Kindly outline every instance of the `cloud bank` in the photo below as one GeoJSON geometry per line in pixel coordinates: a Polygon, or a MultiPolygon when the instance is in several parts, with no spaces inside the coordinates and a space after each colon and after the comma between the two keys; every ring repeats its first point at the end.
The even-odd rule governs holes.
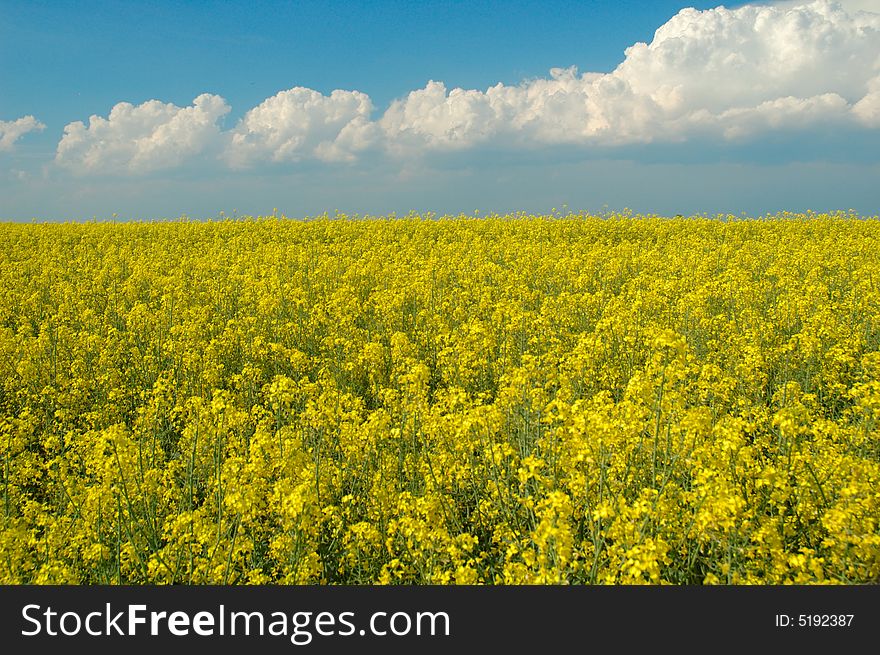
{"type": "Polygon", "coordinates": [[[554,68],[547,78],[531,79],[516,85],[497,84],[483,91],[452,88],[433,80],[393,102],[382,115],[374,118],[372,101],[364,92],[336,90],[328,96],[302,86],[283,91],[252,108],[231,130],[221,130],[220,119],[231,110],[222,97],[203,94],[185,109],[153,100],[136,106],[124,102],[115,106],[106,119],[93,115],[88,123],[69,123],[57,150],[56,163],[81,173],[142,173],[178,167],[197,157],[210,157],[235,170],[271,163],[281,165],[307,161],[354,162],[367,153],[407,159],[433,152],[462,151],[486,145],[526,150],[563,145],[584,148],[613,148],[632,144],[677,143],[707,139],[725,143],[759,139],[766,134],[808,132],[812,129],[873,130],[880,128],[880,12],[863,10],[866,2],[819,0],[805,4],[783,3],[706,10],[684,9],[659,28],[650,43],[637,43],[626,49],[624,61],[611,73],[580,73],[574,68],[554,68]]]}
{"type": "Polygon", "coordinates": [[[0,152],[11,151],[15,145],[18,139],[29,132],[43,130],[46,126],[31,115],[28,115],[13,121],[4,121],[0,120],[0,152]]]}

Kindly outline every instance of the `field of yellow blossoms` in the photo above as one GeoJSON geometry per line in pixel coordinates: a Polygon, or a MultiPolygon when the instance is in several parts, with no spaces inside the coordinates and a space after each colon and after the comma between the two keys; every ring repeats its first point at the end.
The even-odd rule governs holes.
{"type": "Polygon", "coordinates": [[[849,215],[784,214],[759,220],[569,215],[542,216],[256,219],[166,223],[0,224],[0,583],[264,583],[544,584],[863,583],[880,581],[880,221],[849,215]]]}

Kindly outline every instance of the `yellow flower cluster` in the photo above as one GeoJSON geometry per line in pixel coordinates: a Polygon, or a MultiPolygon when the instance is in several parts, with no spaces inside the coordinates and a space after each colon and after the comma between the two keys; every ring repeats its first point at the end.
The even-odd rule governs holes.
{"type": "Polygon", "coordinates": [[[0,225],[0,583],[135,583],[674,584],[856,583],[880,581],[880,221],[849,215],[785,214],[760,220],[521,214],[484,217],[323,217],[303,221],[269,218],[199,222],[0,225]]]}

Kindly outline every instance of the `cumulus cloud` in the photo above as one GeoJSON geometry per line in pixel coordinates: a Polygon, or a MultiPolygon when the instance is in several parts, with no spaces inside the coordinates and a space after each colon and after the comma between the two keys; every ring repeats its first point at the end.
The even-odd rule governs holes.
{"type": "Polygon", "coordinates": [[[867,86],[868,92],[865,96],[854,105],[853,112],[859,121],[868,127],[873,128],[880,128],[880,74],[868,82],[867,86]]]}
{"type": "Polygon", "coordinates": [[[13,121],[4,121],[0,120],[0,152],[12,150],[17,140],[29,132],[43,130],[46,126],[31,115],[28,115],[13,121]]]}
{"type": "Polygon", "coordinates": [[[252,164],[257,161],[292,162],[313,158],[329,161],[352,161],[357,152],[367,148],[373,141],[376,129],[369,121],[373,103],[366,94],[356,91],[335,90],[328,96],[307,88],[296,87],[277,94],[250,110],[231,133],[231,139],[225,154],[226,158],[233,166],[240,167],[252,164]]]}
{"type": "Polygon", "coordinates": [[[113,107],[107,118],[93,115],[88,124],[78,121],[67,125],[56,152],[56,163],[80,173],[145,173],[177,167],[211,147],[220,137],[219,119],[230,111],[230,107],[221,96],[203,94],[194,99],[192,106],[180,107],[152,99],[139,105],[123,102],[113,107]]]}
{"type": "Polygon", "coordinates": [[[221,97],[204,95],[184,109],[154,101],[136,107],[122,102],[106,119],[93,116],[88,127],[81,123],[70,123],[58,148],[58,163],[86,170],[123,170],[134,172],[173,167],[213,144],[220,159],[233,168],[247,168],[265,162],[352,162],[367,150],[404,158],[427,152],[464,150],[486,144],[526,150],[558,145],[609,148],[630,144],[681,143],[693,139],[741,142],[771,133],[835,129],[880,129],[880,11],[865,11],[876,2],[818,0],[806,3],[783,2],[706,10],[684,9],[657,30],[650,43],[637,43],[626,49],[624,61],[611,73],[580,73],[574,68],[556,68],[545,78],[527,80],[517,85],[498,84],[485,90],[449,89],[442,81],[432,81],[393,102],[382,115],[374,119],[371,99],[362,92],[337,90],[327,96],[302,86],[281,92],[249,110],[233,129],[221,133],[216,120],[230,110],[221,97]]]}
{"type": "Polygon", "coordinates": [[[498,123],[488,95],[479,91],[456,88],[449,92],[443,83],[431,80],[424,89],[413,91],[404,99],[393,102],[380,121],[384,133],[391,143],[407,144],[443,148],[466,147],[490,137],[497,131],[498,123]]]}
{"type": "MultiPolygon", "coordinates": [[[[850,12],[862,11],[877,12],[880,8],[877,0],[836,0],[837,3],[850,12]]],[[[770,5],[780,7],[795,7],[805,4],[805,0],[769,0],[765,2],[742,3],[742,4],[765,5],[770,5]]]]}
{"type": "Polygon", "coordinates": [[[798,6],[750,6],[706,10],[684,9],[657,30],[651,43],[639,43],[627,48],[624,61],[610,74],[579,73],[574,69],[554,69],[549,79],[530,80],[516,86],[496,85],[485,91],[448,90],[436,81],[394,103],[380,122],[390,143],[432,148],[461,148],[494,138],[537,145],[564,143],[609,146],[621,144],[684,140],[695,135],[714,135],[726,139],[744,138],[764,130],[803,129],[817,123],[859,121],[872,127],[876,122],[877,92],[873,79],[880,70],[880,13],[849,11],[837,3],[823,0],[798,6]]]}

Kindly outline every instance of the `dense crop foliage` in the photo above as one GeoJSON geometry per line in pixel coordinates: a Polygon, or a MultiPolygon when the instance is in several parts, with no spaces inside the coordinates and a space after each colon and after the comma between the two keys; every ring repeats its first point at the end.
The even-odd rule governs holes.
{"type": "Polygon", "coordinates": [[[758,221],[577,216],[293,221],[270,219],[211,222],[0,225],[0,581],[10,583],[697,583],[863,582],[880,580],[880,221],[845,216],[784,216],[758,221]]]}

